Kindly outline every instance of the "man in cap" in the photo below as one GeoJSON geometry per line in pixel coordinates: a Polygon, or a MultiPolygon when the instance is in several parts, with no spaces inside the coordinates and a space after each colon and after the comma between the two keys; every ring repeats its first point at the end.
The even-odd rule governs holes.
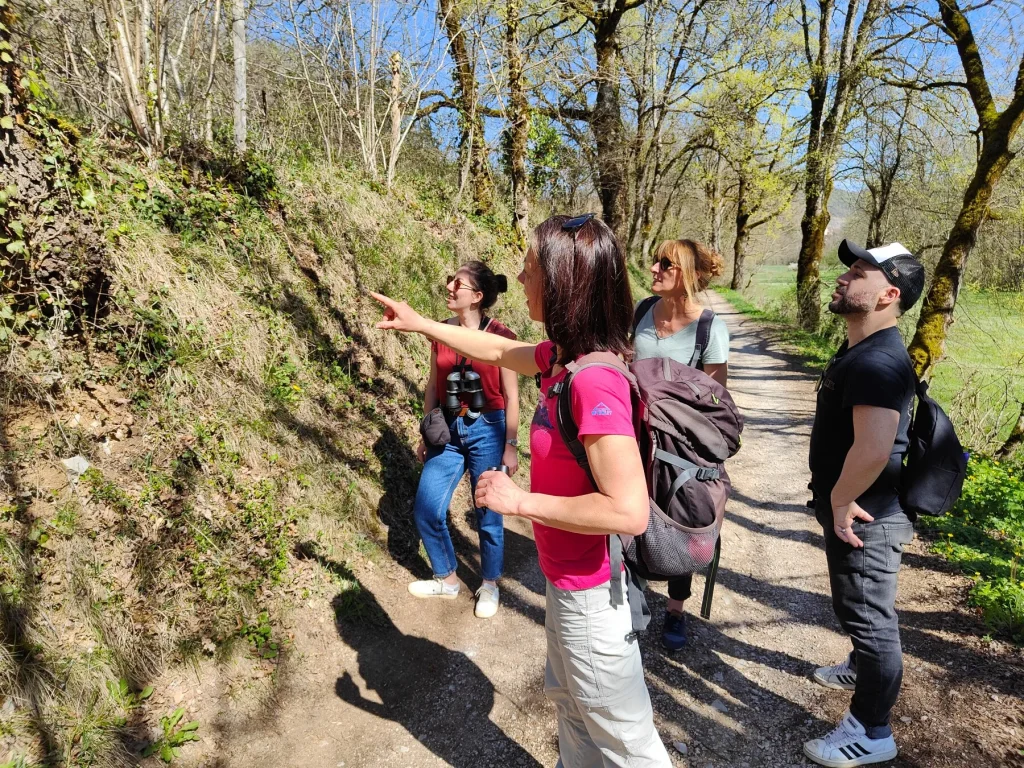
{"type": "Polygon", "coordinates": [[[828,310],[845,319],[848,337],[826,367],[818,384],[816,412],[810,442],[810,464],[816,516],[823,529],[834,611],[854,647],[848,658],[838,665],[816,669],[813,679],[828,687],[854,691],[851,704],[837,728],[824,737],[805,742],[804,753],[816,763],[834,768],[845,768],[890,760],[898,754],[889,721],[902,681],[902,654],[896,610],[897,575],[904,546],[913,539],[913,524],[900,506],[899,489],[916,381],[915,372],[897,327],[898,318],[918,300],[924,287],[924,268],[899,242],[867,250],[846,240],[839,245],[839,258],[848,269],[839,279],[828,310]]]}

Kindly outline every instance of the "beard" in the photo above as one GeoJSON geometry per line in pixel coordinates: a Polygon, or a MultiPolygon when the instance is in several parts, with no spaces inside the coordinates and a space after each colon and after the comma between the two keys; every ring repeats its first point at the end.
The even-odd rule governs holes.
{"type": "Polygon", "coordinates": [[[851,295],[843,291],[839,298],[831,302],[828,306],[829,311],[834,314],[841,315],[868,313],[874,306],[874,298],[865,294],[857,295],[851,295]]]}

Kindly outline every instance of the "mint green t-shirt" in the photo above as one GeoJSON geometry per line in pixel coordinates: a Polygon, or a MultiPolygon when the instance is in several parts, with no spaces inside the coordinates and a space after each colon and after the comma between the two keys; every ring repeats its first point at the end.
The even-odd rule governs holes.
{"type": "MultiPolygon", "coordinates": [[[[669,337],[659,338],[655,330],[653,318],[654,306],[639,321],[634,341],[635,360],[668,357],[685,365],[689,364],[695,350],[698,321],[695,320],[669,337]]],[[[720,364],[728,362],[730,340],[726,323],[716,315],[712,321],[707,349],[702,353],[702,362],[706,365],[720,364]]]]}

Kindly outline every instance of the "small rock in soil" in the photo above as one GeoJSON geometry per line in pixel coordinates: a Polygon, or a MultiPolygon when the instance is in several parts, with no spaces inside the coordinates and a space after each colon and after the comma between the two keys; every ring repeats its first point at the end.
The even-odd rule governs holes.
{"type": "Polygon", "coordinates": [[[730,712],[728,707],[721,699],[717,699],[711,704],[712,708],[719,712],[724,714],[730,712]]]}
{"type": "Polygon", "coordinates": [[[906,724],[909,724],[913,722],[911,717],[907,716],[903,716],[900,718],[902,722],[906,724]]]}
{"type": "Polygon", "coordinates": [[[680,754],[684,755],[688,755],[688,748],[686,744],[679,741],[673,742],[674,747],[680,754]]]}

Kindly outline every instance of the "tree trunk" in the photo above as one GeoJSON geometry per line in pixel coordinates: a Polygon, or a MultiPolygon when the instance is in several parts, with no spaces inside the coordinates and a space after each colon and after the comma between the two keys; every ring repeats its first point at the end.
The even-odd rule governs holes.
{"type": "Polygon", "coordinates": [[[927,378],[943,356],[948,329],[951,324],[967,258],[976,241],[977,232],[986,218],[995,186],[1015,154],[1009,148],[1024,118],[1024,56],[1020,63],[1013,97],[1002,112],[998,111],[987,80],[982,59],[970,25],[954,0],[938,0],[944,29],[956,44],[966,77],[966,85],[977,114],[982,138],[982,147],[973,176],[965,192],[961,209],[944,246],[919,318],[914,337],[908,349],[920,377],[927,378]]]}
{"type": "Polygon", "coordinates": [[[232,9],[232,41],[234,68],[233,110],[234,126],[234,148],[237,153],[242,154],[246,151],[247,128],[246,61],[246,17],[245,0],[233,0],[232,9]]]}
{"type": "Polygon", "coordinates": [[[1020,414],[1007,439],[999,449],[995,455],[1001,460],[1006,460],[1012,458],[1017,451],[1024,445],[1024,403],[1022,401],[1020,414]]]}
{"type": "Polygon", "coordinates": [[[215,0],[211,24],[211,44],[208,65],[209,70],[204,99],[205,105],[204,139],[209,146],[213,144],[213,104],[212,91],[214,83],[219,36],[221,5],[221,0],[215,0]]]}
{"type": "Polygon", "coordinates": [[[705,240],[712,250],[721,253],[723,207],[722,192],[722,175],[724,164],[723,156],[718,152],[713,153],[715,164],[705,184],[705,197],[707,208],[707,232],[705,240]]]}
{"type": "Polygon", "coordinates": [[[136,136],[148,147],[154,147],[153,135],[148,117],[145,95],[139,89],[139,78],[136,62],[140,58],[133,53],[131,40],[128,33],[130,21],[128,17],[122,14],[126,11],[124,4],[120,4],[120,12],[114,8],[109,0],[104,0],[103,6],[105,18],[110,35],[124,97],[124,104],[136,136]]]}
{"type": "Polygon", "coordinates": [[[506,58],[508,63],[510,96],[509,103],[510,140],[509,145],[509,163],[512,192],[512,223],[522,245],[527,242],[529,230],[529,196],[527,166],[528,137],[530,121],[529,108],[525,84],[523,58],[519,38],[520,16],[523,0],[507,0],[506,39],[506,58]]]}
{"type": "Polygon", "coordinates": [[[392,78],[391,83],[390,114],[391,132],[387,172],[387,188],[391,189],[394,182],[398,156],[402,138],[401,127],[401,54],[397,51],[392,54],[390,61],[392,78]]]}
{"type": "Polygon", "coordinates": [[[626,222],[625,209],[626,181],[624,152],[626,147],[626,138],[621,114],[619,81],[621,76],[617,52],[616,30],[621,14],[616,13],[597,20],[594,40],[597,66],[597,93],[591,121],[591,127],[595,138],[597,159],[598,187],[604,221],[624,243],[626,222]]]}
{"type": "Polygon", "coordinates": [[[948,237],[934,272],[927,296],[924,302],[913,339],[908,349],[919,377],[928,378],[933,368],[943,357],[947,332],[953,321],[953,312],[961,284],[966,261],[976,241],[977,232],[986,217],[994,188],[1013,156],[1008,147],[1012,134],[1005,133],[989,136],[986,141],[974,175],[965,193],[961,209],[948,237]]]}
{"type": "Polygon", "coordinates": [[[801,225],[802,239],[797,265],[797,286],[798,320],[801,327],[812,332],[818,329],[820,322],[820,273],[819,266],[824,247],[824,241],[830,217],[826,202],[823,206],[807,204],[801,225]]]}
{"type": "Polygon", "coordinates": [[[797,297],[798,323],[803,329],[813,332],[818,329],[820,321],[820,261],[823,253],[825,236],[830,219],[828,204],[832,186],[829,177],[831,169],[827,163],[822,164],[816,145],[813,153],[809,152],[805,182],[805,209],[801,222],[802,239],[797,264],[797,297]]]}
{"type": "Polygon", "coordinates": [[[460,133],[460,154],[468,171],[468,181],[472,191],[475,214],[480,215],[489,213],[493,207],[493,191],[487,164],[486,142],[482,117],[478,109],[477,98],[478,91],[474,64],[466,40],[466,36],[455,0],[439,0],[439,13],[450,44],[449,51],[455,65],[455,103],[459,113],[460,133]]]}
{"type": "Polygon", "coordinates": [[[744,285],[744,266],[746,255],[746,250],[750,235],[750,223],[751,213],[748,208],[747,191],[747,182],[745,177],[740,175],[737,194],[736,227],[736,235],[734,245],[734,259],[732,279],[730,285],[733,290],[741,290],[744,285]]]}

